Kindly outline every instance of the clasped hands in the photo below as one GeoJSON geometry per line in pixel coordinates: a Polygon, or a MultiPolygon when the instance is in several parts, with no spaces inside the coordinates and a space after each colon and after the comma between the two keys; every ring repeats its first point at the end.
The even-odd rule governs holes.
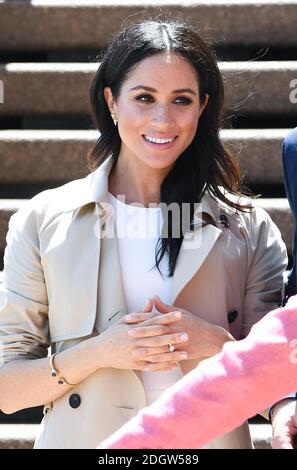
{"type": "Polygon", "coordinates": [[[110,367],[122,369],[130,369],[152,371],[169,370],[175,368],[179,362],[188,359],[195,359],[199,361],[218,353],[222,348],[224,343],[234,339],[224,328],[210,323],[186,310],[165,303],[156,295],[149,299],[144,309],[140,312],[134,312],[126,315],[96,338],[97,350],[99,354],[101,367],[110,367]],[[151,311],[155,305],[156,311],[151,311]]]}
{"type": "MultiPolygon", "coordinates": [[[[129,325],[128,336],[139,341],[138,345],[131,351],[135,358],[156,362],[167,362],[169,368],[176,367],[178,361],[189,359],[196,359],[201,360],[211,356],[219,352],[227,340],[233,339],[227,331],[217,325],[212,324],[184,309],[179,309],[171,305],[166,304],[156,295],[148,300],[146,306],[141,312],[137,312],[126,315],[123,319],[126,325],[129,325]],[[170,352],[168,346],[169,344],[174,346],[174,351],[170,352]],[[158,311],[152,312],[153,305],[158,311]]],[[[151,370],[150,365],[147,370],[151,370]]]]}

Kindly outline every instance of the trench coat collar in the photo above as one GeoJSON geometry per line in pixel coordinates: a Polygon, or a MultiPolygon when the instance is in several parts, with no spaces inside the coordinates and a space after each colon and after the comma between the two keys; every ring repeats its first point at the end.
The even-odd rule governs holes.
{"type": "Polygon", "coordinates": [[[78,186],[76,192],[70,192],[69,197],[65,199],[63,207],[63,212],[73,211],[91,203],[101,203],[107,201],[108,191],[108,176],[115,161],[114,157],[111,154],[99,167],[84,178],[77,180],[78,186]]]}
{"type": "MultiPolygon", "coordinates": [[[[88,204],[93,203],[103,204],[108,202],[108,177],[115,161],[115,159],[111,154],[99,167],[84,178],[77,180],[79,185],[79,186],[75,192],[71,192],[65,198],[63,206],[63,212],[69,212],[80,208],[88,204]]],[[[215,223],[218,219],[219,215],[216,205],[208,193],[206,193],[201,203],[197,205],[196,213],[198,214],[202,212],[209,214],[215,223]]],[[[197,222],[197,226],[199,226],[200,220],[198,215],[197,222]]]]}

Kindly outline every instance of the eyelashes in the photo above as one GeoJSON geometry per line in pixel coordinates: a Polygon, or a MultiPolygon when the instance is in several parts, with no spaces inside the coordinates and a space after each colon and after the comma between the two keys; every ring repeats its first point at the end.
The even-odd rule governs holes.
{"type": "MultiPolygon", "coordinates": [[[[154,98],[151,95],[143,94],[136,97],[135,100],[142,103],[150,103],[154,102],[154,98]]],[[[180,96],[176,98],[175,98],[174,102],[177,102],[177,103],[175,104],[188,105],[192,103],[192,101],[191,99],[184,96],[180,96]],[[176,101],[180,101],[178,102],[176,101]]]]}

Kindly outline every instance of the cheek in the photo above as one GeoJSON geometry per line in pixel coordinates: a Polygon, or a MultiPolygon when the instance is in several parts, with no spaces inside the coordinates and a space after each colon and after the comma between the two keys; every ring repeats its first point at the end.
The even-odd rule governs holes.
{"type": "Polygon", "coordinates": [[[190,113],[185,113],[181,118],[180,123],[180,127],[189,137],[194,135],[196,132],[198,121],[198,113],[196,112],[192,112],[190,113]]]}
{"type": "Polygon", "coordinates": [[[121,112],[120,126],[119,130],[121,129],[123,133],[127,135],[139,130],[143,125],[145,121],[145,114],[138,109],[132,106],[127,106],[124,111],[121,112]]]}

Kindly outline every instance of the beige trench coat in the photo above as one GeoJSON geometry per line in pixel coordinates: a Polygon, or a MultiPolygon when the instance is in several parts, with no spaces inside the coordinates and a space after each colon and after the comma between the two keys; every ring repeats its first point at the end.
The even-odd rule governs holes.
{"type": "MultiPolygon", "coordinates": [[[[4,281],[0,286],[0,331],[2,364],[20,358],[32,359],[46,357],[49,343],[56,352],[63,350],[109,327],[127,311],[116,244],[109,239],[100,236],[108,215],[106,202],[109,174],[113,160],[110,156],[96,171],[83,178],[54,189],[44,191],[33,198],[10,219],[4,262],[4,281]]],[[[203,198],[203,211],[209,214],[215,222],[202,228],[198,223],[191,236],[185,238],[181,247],[173,279],[171,304],[188,310],[204,319],[227,329],[237,339],[247,335],[252,325],[281,302],[284,269],[287,263],[286,249],[278,229],[264,210],[257,208],[251,213],[239,213],[219,203],[206,194],[203,198]],[[230,227],[219,224],[219,218],[222,213],[227,217],[230,227]]],[[[103,368],[53,402],[45,405],[45,414],[35,448],[93,448],[138,412],[146,403],[145,393],[137,371],[103,368]],[[76,408],[69,405],[74,394],[80,396],[80,405],[76,408]]],[[[247,423],[211,442],[211,448],[248,448],[252,446],[247,423]]],[[[194,359],[181,362],[182,369],[185,374],[199,363],[194,359]]]]}

